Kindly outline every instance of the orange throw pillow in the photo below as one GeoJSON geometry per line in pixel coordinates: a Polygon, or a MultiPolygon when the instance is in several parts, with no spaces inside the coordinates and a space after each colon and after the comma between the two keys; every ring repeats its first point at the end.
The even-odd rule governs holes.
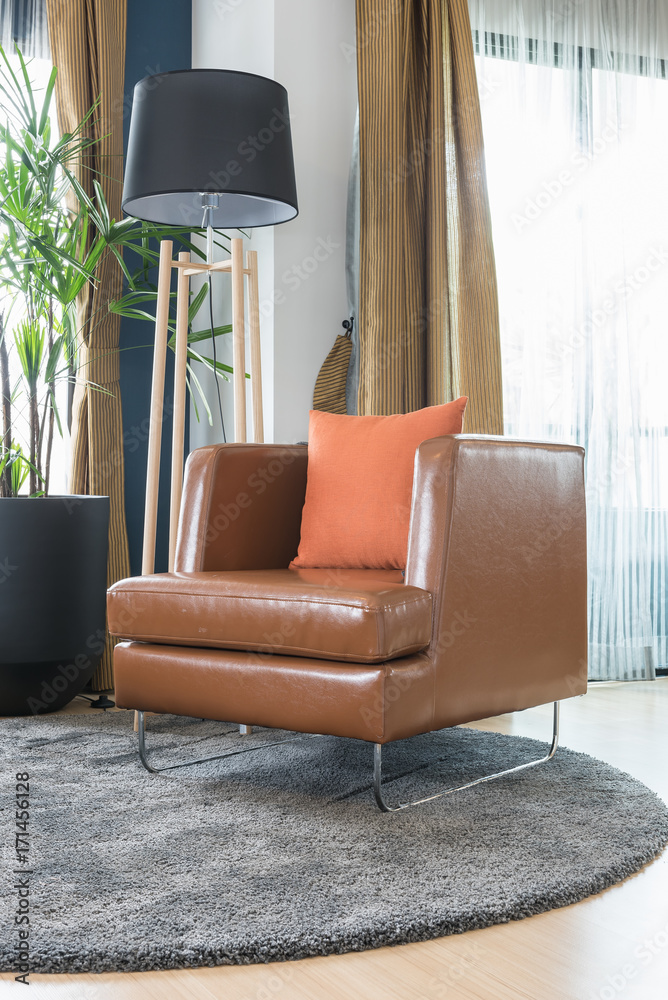
{"type": "Polygon", "coordinates": [[[430,438],[461,432],[467,396],[450,403],[429,407],[406,414],[383,416],[352,416],[310,411],[307,485],[298,554],[289,568],[321,567],[383,569],[404,569],[406,562],[415,454],[420,443],[430,438]]]}

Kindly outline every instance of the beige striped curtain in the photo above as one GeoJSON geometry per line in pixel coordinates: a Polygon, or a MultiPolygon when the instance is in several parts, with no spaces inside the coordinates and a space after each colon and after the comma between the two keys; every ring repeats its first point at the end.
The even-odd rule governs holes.
{"type": "Polygon", "coordinates": [[[503,410],[497,288],[486,183],[481,121],[467,0],[357,0],[357,50],[360,121],[360,281],[358,330],[360,353],[358,414],[403,413],[468,394],[467,432],[503,434],[503,410]]]}
{"type": "MultiPolygon", "coordinates": [[[[98,97],[102,97],[96,127],[101,140],[86,166],[77,168],[81,183],[92,194],[94,176],[102,185],[112,218],[120,219],[123,166],[123,100],[126,18],[126,0],[46,0],[52,58],[58,69],[56,95],[60,132],[72,131],[98,97]]],[[[109,584],[130,574],[124,503],[123,429],[119,385],[119,347],[120,317],[109,314],[105,303],[121,294],[122,276],[114,257],[106,256],[97,273],[98,285],[86,294],[79,306],[81,375],[107,392],[78,385],[75,390],[72,425],[72,459],[70,489],[74,494],[109,495],[111,508],[108,574],[109,584]]],[[[93,687],[98,691],[113,687],[112,642],[108,637],[102,664],[93,678],[93,687]]]]}

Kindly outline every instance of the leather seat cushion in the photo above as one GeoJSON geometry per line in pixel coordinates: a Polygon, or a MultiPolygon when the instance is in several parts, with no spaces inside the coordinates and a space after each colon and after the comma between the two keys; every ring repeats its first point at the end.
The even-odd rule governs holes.
{"type": "Polygon", "coordinates": [[[111,587],[108,596],[109,632],[125,639],[157,643],[289,654],[362,663],[376,663],[417,652],[427,647],[431,637],[432,615],[431,595],[427,591],[401,583],[400,571],[321,569],[286,570],[282,569],[159,574],[123,580],[111,587]]]}

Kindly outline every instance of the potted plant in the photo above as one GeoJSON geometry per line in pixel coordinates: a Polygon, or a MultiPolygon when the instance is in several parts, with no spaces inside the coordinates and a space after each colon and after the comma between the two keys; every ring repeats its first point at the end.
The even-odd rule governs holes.
{"type": "MultiPolygon", "coordinates": [[[[49,116],[56,76],[55,68],[41,97],[38,101],[26,62],[17,51],[18,69],[0,48],[0,98],[6,118],[0,126],[0,458],[0,716],[37,713],[59,709],[83,689],[99,664],[105,641],[105,602],[109,499],[105,497],[50,495],[54,442],[68,424],[68,403],[61,400],[61,389],[86,378],[78,357],[77,300],[85,286],[95,282],[96,268],[105,254],[113,254],[127,281],[125,296],[108,307],[121,314],[152,318],[146,307],[156,294],[149,277],[159,252],[156,241],[166,234],[159,228],[133,219],[111,220],[100,185],[94,182],[95,193],[91,199],[72,170],[96,140],[90,137],[96,109],[92,108],[73,134],[53,137],[49,116]],[[136,268],[132,273],[123,260],[123,250],[132,247],[136,268]]],[[[189,359],[203,361],[224,378],[228,367],[201,355],[191,346],[189,359]]],[[[203,304],[206,288],[191,303],[191,320],[203,304]]],[[[190,385],[200,387],[191,367],[190,385]]],[[[197,253],[184,233],[176,233],[197,253]]],[[[191,333],[192,345],[204,335],[191,333]]]]}

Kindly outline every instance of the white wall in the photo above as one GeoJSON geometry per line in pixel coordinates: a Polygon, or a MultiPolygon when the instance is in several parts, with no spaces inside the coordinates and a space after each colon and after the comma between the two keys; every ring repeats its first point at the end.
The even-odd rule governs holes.
{"type": "MultiPolygon", "coordinates": [[[[346,191],[357,96],[354,50],[354,0],[193,0],[193,67],[237,69],[273,77],[288,89],[300,213],[296,220],[274,228],[253,231],[250,245],[259,252],[263,375],[265,410],[265,439],[286,442],[306,439],[315,377],[346,316],[347,305],[344,268],[346,191]]],[[[213,428],[191,421],[191,447],[222,439],[218,422],[213,428]]],[[[223,278],[216,281],[216,322],[229,322],[229,291],[223,278]]],[[[232,416],[232,384],[223,388],[226,427],[231,440],[232,416]]],[[[220,337],[221,354],[229,355],[229,346],[220,337]]]]}

